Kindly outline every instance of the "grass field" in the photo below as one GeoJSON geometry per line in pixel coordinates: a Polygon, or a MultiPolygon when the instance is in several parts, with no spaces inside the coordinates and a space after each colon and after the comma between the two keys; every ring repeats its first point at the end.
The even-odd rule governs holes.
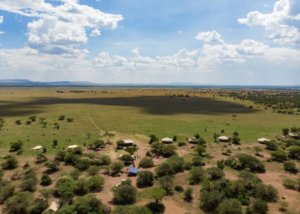
{"type": "Polygon", "coordinates": [[[83,88],[1,88],[0,93],[0,116],[6,120],[3,129],[0,133],[1,149],[7,149],[10,143],[19,140],[24,141],[25,154],[32,153],[27,149],[37,145],[45,145],[50,153],[53,139],[59,140],[59,148],[71,144],[82,144],[91,142],[99,138],[99,130],[115,131],[124,135],[130,136],[138,134],[145,135],[155,134],[160,137],[177,135],[181,141],[194,134],[198,133],[208,141],[212,141],[214,133],[219,133],[222,128],[227,136],[231,136],[234,131],[239,132],[243,142],[250,143],[256,142],[256,138],[263,137],[274,138],[277,134],[281,134],[281,128],[299,126],[300,116],[276,114],[259,106],[255,105],[249,101],[236,101],[231,98],[216,97],[213,92],[205,93],[201,90],[165,89],[109,89],[83,88]],[[60,115],[73,118],[74,122],[61,121],[57,120],[60,115]],[[26,121],[33,115],[37,116],[37,122],[26,125],[26,121]],[[44,118],[47,123],[46,128],[39,124],[39,118],[44,118]],[[59,131],[53,127],[54,123],[58,123],[60,127],[59,131]],[[22,120],[22,125],[16,125],[15,120],[22,120]],[[64,93],[57,93],[57,91],[64,91],[64,93]],[[251,104],[254,108],[248,108],[251,104]]]}
{"type": "MultiPolygon", "coordinates": [[[[36,162],[38,156],[31,148],[40,144],[48,150],[44,154],[49,161],[53,160],[55,154],[72,144],[78,144],[83,150],[82,158],[95,157],[106,154],[114,161],[118,160],[125,151],[116,149],[115,142],[119,139],[132,138],[139,149],[134,153],[139,157],[135,160],[136,164],[153,149],[148,142],[150,134],[155,134],[160,138],[178,136],[178,141],[184,141],[198,132],[208,142],[205,147],[207,155],[203,156],[205,170],[217,166],[218,161],[223,160],[240,153],[246,153],[259,159],[266,167],[266,173],[258,173],[257,176],[266,184],[272,185],[278,192],[278,203],[268,203],[269,213],[278,213],[280,208],[280,202],[287,202],[289,211],[296,211],[287,213],[296,213],[300,210],[298,202],[300,198],[299,192],[285,188],[282,181],[286,178],[297,180],[299,175],[288,173],[284,170],[283,164],[271,160],[271,152],[265,149],[265,145],[256,143],[258,138],[265,137],[272,139],[281,134],[281,129],[285,127],[299,127],[300,116],[274,113],[262,105],[257,105],[249,101],[239,101],[233,98],[221,96],[213,90],[149,89],[58,88],[0,88],[0,117],[5,121],[0,133],[0,158],[3,163],[3,157],[9,154],[15,155],[14,151],[9,153],[10,144],[19,140],[23,141],[23,154],[16,155],[19,165],[13,170],[5,170],[3,177],[19,190],[21,178],[14,180],[15,175],[21,175],[26,169],[25,164],[33,168],[39,181],[45,172],[46,164],[40,164],[36,162]],[[212,143],[214,133],[219,133],[223,128],[226,135],[231,136],[237,130],[242,140],[242,145],[227,145],[223,143],[212,143]],[[85,146],[102,137],[103,131],[113,132],[115,136],[108,145],[98,151],[91,151],[85,146]],[[260,147],[261,155],[255,155],[255,147],[260,147]],[[58,140],[58,146],[53,149],[52,145],[54,140],[58,140]],[[35,122],[28,122],[32,116],[36,116],[35,122]],[[62,115],[66,116],[62,121],[58,118],[62,115]],[[16,120],[22,124],[17,125],[16,120]],[[72,118],[71,123],[67,118],[72,118]],[[45,123],[41,123],[41,118],[45,123]]],[[[162,201],[166,209],[164,214],[183,213],[205,213],[199,207],[202,197],[200,193],[202,185],[189,185],[190,171],[186,170],[174,175],[174,185],[181,185],[184,189],[193,188],[193,202],[189,203],[183,200],[183,193],[176,192],[172,195],[165,196],[162,201]]],[[[136,188],[137,177],[127,177],[127,166],[123,168],[117,177],[106,173],[107,167],[102,166],[97,174],[104,178],[105,184],[102,190],[94,195],[104,203],[114,208],[112,189],[123,179],[129,179],[136,188]]],[[[189,144],[182,146],[174,142],[176,153],[188,163],[192,163],[197,154],[195,145],[189,144]]],[[[68,176],[78,165],[59,164],[59,170],[51,175],[53,182],[48,188],[53,189],[61,177],[68,176]]],[[[239,179],[239,172],[227,166],[223,170],[226,179],[233,181],[239,179]]],[[[152,201],[145,197],[145,189],[137,188],[138,194],[136,205],[143,206],[152,201]]],[[[148,170],[154,173],[158,166],[169,159],[161,156],[152,156],[154,166],[148,170]]],[[[36,185],[35,196],[39,195],[41,190],[46,190],[42,185],[36,185]]],[[[90,177],[87,171],[81,170],[80,177],[86,179],[90,177]]],[[[0,213],[5,210],[6,204],[0,204],[0,213]]],[[[57,200],[52,193],[47,202],[57,200]]],[[[158,187],[160,182],[156,179],[153,187],[158,187]]],[[[300,169],[299,161],[295,161],[296,165],[300,169]]]]}

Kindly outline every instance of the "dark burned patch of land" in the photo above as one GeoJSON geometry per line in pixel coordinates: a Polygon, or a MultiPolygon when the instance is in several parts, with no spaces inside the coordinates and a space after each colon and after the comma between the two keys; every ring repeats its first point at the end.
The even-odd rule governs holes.
{"type": "Polygon", "coordinates": [[[35,98],[29,101],[7,102],[0,105],[0,116],[4,117],[7,116],[17,116],[34,114],[46,111],[46,107],[50,105],[70,105],[70,106],[78,104],[101,105],[114,106],[135,107],[139,108],[144,112],[148,114],[159,115],[189,114],[209,114],[213,115],[222,114],[227,114],[250,113],[256,112],[256,110],[237,103],[215,99],[216,98],[200,97],[180,97],[158,96],[137,96],[135,97],[120,97],[82,98],[63,98],[59,97],[35,98]]]}

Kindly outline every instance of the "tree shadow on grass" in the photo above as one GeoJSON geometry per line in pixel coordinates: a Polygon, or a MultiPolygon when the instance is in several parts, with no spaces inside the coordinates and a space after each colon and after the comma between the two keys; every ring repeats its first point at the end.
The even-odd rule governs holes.
{"type": "Polygon", "coordinates": [[[247,107],[243,105],[231,102],[223,101],[211,98],[197,97],[178,97],[156,96],[140,96],[136,97],[121,97],[99,98],[75,98],[69,99],[48,97],[46,98],[38,98],[28,102],[14,102],[2,104],[0,106],[0,116],[14,116],[29,115],[44,112],[46,107],[50,105],[71,105],[65,107],[76,108],[76,104],[87,104],[107,106],[112,106],[135,107],[140,109],[147,114],[158,115],[192,114],[208,114],[212,115],[227,114],[250,113],[256,112],[256,110],[247,107]]]}

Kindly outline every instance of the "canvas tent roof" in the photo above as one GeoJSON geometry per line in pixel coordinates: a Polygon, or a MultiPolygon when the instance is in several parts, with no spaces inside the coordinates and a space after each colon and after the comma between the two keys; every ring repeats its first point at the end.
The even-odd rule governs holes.
{"type": "Polygon", "coordinates": [[[38,145],[32,148],[34,150],[39,150],[43,148],[41,145],[38,145]]]}
{"type": "Polygon", "coordinates": [[[138,169],[138,168],[131,166],[128,168],[128,173],[133,174],[137,174],[139,170],[138,169]]]}
{"type": "Polygon", "coordinates": [[[174,140],[168,137],[164,137],[166,138],[162,138],[161,141],[166,142],[172,142],[174,140]]]}
{"type": "Polygon", "coordinates": [[[124,144],[134,144],[134,141],[130,139],[125,139],[124,142],[124,144]]]}
{"type": "Polygon", "coordinates": [[[218,137],[218,140],[224,141],[228,141],[229,139],[229,137],[225,136],[222,136],[218,137]]]}
{"type": "Polygon", "coordinates": [[[56,201],[52,201],[48,209],[49,210],[54,211],[52,212],[56,212],[59,208],[59,205],[56,201]]]}
{"type": "Polygon", "coordinates": [[[80,147],[77,145],[70,145],[66,148],[70,149],[74,149],[80,147]]]}
{"type": "Polygon", "coordinates": [[[269,142],[270,140],[270,139],[262,137],[263,138],[259,138],[258,141],[259,142],[269,142]]]}

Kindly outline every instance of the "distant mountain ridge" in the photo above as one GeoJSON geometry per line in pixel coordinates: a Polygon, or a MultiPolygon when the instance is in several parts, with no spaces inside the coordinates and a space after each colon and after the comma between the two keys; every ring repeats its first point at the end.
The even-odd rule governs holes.
{"type": "Polygon", "coordinates": [[[63,81],[45,82],[33,81],[25,79],[0,79],[0,86],[28,86],[36,87],[41,86],[39,87],[48,86],[71,86],[96,86],[97,84],[86,81],[63,81]]]}
{"type": "Polygon", "coordinates": [[[283,86],[277,85],[228,85],[206,84],[202,84],[194,82],[182,82],[160,83],[94,83],[86,81],[59,81],[49,82],[33,81],[26,79],[0,79],[0,87],[109,87],[140,88],[196,88],[211,89],[215,88],[220,89],[260,89],[283,90],[300,90],[300,86],[294,85],[281,85],[283,86]]]}

